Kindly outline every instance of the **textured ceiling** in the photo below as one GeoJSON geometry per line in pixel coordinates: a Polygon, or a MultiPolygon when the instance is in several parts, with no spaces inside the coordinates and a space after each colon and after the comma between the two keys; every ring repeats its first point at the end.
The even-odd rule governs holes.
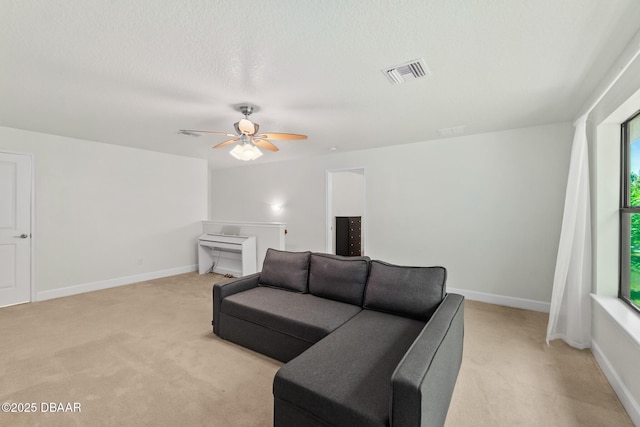
{"type": "Polygon", "coordinates": [[[465,126],[466,133],[478,133],[573,120],[617,56],[640,27],[640,3],[636,0],[467,0],[341,1],[87,0],[1,0],[0,5],[0,126],[4,126],[209,159],[213,167],[243,166],[228,154],[229,149],[210,150],[225,136],[190,137],[176,134],[182,128],[230,131],[241,116],[232,106],[248,101],[261,109],[251,117],[266,132],[307,133],[307,141],[279,141],[280,153],[267,152],[257,163],[328,153],[331,146],[340,152],[442,138],[438,129],[465,126]],[[401,85],[390,85],[381,69],[423,57],[432,75],[401,85]]]}

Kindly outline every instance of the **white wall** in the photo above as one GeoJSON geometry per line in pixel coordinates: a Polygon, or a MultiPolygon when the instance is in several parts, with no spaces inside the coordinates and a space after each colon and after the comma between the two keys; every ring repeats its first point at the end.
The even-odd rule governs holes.
{"type": "Polygon", "coordinates": [[[367,255],[372,258],[405,265],[444,265],[449,271],[448,287],[472,292],[549,303],[566,185],[572,130],[570,123],[552,125],[469,136],[324,156],[297,161],[253,165],[210,171],[211,217],[220,220],[263,221],[281,221],[287,223],[287,250],[325,251],[326,198],[325,179],[326,170],[357,167],[366,167],[367,255]],[[268,207],[277,199],[285,208],[276,215],[268,207]]]}
{"type": "Polygon", "coordinates": [[[201,221],[207,216],[207,165],[205,160],[195,159],[125,147],[0,127],[0,149],[34,154],[35,176],[35,285],[40,299],[120,284],[155,275],[175,273],[194,268],[196,262],[196,239],[201,231],[201,221]]]}
{"type": "Polygon", "coordinates": [[[333,217],[338,216],[364,216],[365,190],[365,180],[364,173],[356,173],[349,171],[341,171],[332,173],[333,187],[333,217]]]}

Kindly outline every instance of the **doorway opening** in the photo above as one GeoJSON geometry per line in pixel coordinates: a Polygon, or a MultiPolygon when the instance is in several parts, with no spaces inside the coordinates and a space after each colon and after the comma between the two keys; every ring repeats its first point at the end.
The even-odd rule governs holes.
{"type": "Polygon", "coordinates": [[[327,192],[326,233],[326,253],[336,254],[336,217],[348,217],[352,218],[357,217],[361,217],[360,249],[360,255],[365,255],[366,251],[366,244],[365,179],[365,167],[351,168],[331,170],[327,170],[327,192]]]}

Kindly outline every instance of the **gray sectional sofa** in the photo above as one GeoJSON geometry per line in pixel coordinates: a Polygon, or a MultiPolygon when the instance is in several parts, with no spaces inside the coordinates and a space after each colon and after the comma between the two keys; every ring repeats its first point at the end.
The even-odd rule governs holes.
{"type": "Polygon", "coordinates": [[[286,363],[277,373],[273,385],[275,426],[443,426],[461,363],[464,331],[463,296],[445,293],[446,270],[441,267],[401,267],[363,257],[345,257],[307,252],[288,252],[269,249],[260,273],[215,284],[213,288],[213,330],[218,336],[286,363]]]}

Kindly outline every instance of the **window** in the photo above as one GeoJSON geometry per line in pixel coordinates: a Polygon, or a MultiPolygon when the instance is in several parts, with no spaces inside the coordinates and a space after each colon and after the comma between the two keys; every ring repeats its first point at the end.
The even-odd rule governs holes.
{"type": "Polygon", "coordinates": [[[621,124],[622,158],[622,166],[620,220],[620,279],[619,296],[633,307],[640,311],[640,110],[621,124]]]}

